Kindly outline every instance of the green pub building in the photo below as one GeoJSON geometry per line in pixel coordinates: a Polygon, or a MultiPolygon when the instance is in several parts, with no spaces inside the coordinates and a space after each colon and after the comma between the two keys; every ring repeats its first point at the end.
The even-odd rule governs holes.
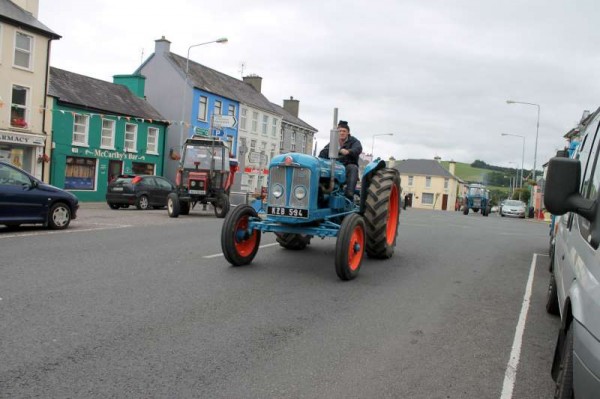
{"type": "Polygon", "coordinates": [[[116,75],[112,83],[50,67],[50,81],[48,93],[52,105],[49,121],[51,128],[50,183],[73,192],[82,201],[104,201],[108,183],[119,174],[144,174],[163,175],[164,144],[169,123],[144,99],[145,77],[141,75],[116,75]]]}

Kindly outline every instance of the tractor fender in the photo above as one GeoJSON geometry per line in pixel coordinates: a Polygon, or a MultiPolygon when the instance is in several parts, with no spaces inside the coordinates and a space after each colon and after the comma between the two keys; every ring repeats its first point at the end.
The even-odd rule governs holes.
{"type": "Polygon", "coordinates": [[[359,213],[362,214],[364,213],[365,206],[367,194],[371,176],[373,176],[377,171],[386,167],[386,162],[380,159],[381,158],[376,158],[365,167],[362,177],[361,181],[360,202],[360,208],[359,213]]]}

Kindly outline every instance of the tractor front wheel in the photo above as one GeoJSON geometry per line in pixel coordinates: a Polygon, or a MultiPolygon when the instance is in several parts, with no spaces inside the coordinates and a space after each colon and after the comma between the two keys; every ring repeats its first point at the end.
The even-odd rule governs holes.
{"type": "Polygon", "coordinates": [[[179,216],[180,212],[180,203],[179,198],[176,193],[171,193],[168,195],[167,202],[167,209],[169,217],[173,218],[177,218],[179,216]]]}
{"type": "Polygon", "coordinates": [[[221,245],[223,253],[227,261],[234,266],[241,266],[251,263],[257,252],[260,244],[261,235],[261,231],[249,229],[249,224],[250,218],[258,217],[257,212],[249,205],[244,204],[237,207],[227,215],[223,223],[221,235],[221,245]]]}
{"type": "Polygon", "coordinates": [[[365,230],[365,223],[363,218],[359,214],[353,213],[343,219],[336,244],[335,261],[336,272],[339,278],[345,281],[353,279],[357,276],[360,269],[364,253],[366,237],[365,230]]]}
{"type": "Polygon", "coordinates": [[[308,244],[309,246],[312,235],[297,234],[291,233],[275,233],[277,242],[284,248],[291,250],[301,250],[305,249],[308,244]]]}
{"type": "Polygon", "coordinates": [[[399,221],[400,207],[400,179],[397,172],[392,169],[384,169],[377,172],[373,177],[368,188],[364,214],[365,218],[366,232],[366,251],[368,256],[372,258],[386,259],[392,256],[395,248],[399,221]]]}
{"type": "Polygon", "coordinates": [[[227,214],[230,208],[229,197],[224,193],[218,193],[216,200],[212,202],[214,208],[215,216],[218,218],[224,218],[227,214]]]}

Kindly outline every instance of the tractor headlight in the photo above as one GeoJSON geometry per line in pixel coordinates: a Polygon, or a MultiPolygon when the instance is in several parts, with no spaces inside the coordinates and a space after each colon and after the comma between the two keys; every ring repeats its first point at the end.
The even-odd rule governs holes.
{"type": "Polygon", "coordinates": [[[296,188],[295,186],[294,193],[295,197],[299,200],[301,200],[304,198],[305,198],[307,191],[306,193],[306,188],[302,186],[297,186],[296,188]]]}
{"type": "Polygon", "coordinates": [[[272,193],[275,198],[280,198],[283,194],[283,188],[281,185],[277,184],[275,185],[274,185],[272,189],[272,193]]]}
{"type": "Polygon", "coordinates": [[[190,187],[195,187],[197,183],[195,182],[197,181],[191,181],[190,185],[192,186],[190,187]]]}

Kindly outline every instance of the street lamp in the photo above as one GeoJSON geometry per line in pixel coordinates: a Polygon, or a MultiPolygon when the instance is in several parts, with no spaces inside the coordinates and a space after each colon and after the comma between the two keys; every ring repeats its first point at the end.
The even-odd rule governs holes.
{"type": "Polygon", "coordinates": [[[373,159],[374,157],[374,145],[375,137],[380,136],[392,136],[395,134],[393,133],[385,133],[383,134],[376,134],[372,135],[372,144],[371,155],[373,159]]]}
{"type": "Polygon", "coordinates": [[[185,115],[184,117],[185,105],[185,95],[186,91],[185,90],[187,86],[188,80],[189,66],[189,62],[190,52],[192,48],[213,43],[217,43],[224,44],[228,42],[228,39],[223,37],[215,40],[210,41],[192,45],[188,47],[186,61],[185,76],[184,83],[182,89],[182,94],[181,99],[182,103],[181,108],[181,117],[180,142],[179,146],[181,150],[183,145],[184,129],[184,123],[185,115]]]}
{"type": "Polygon", "coordinates": [[[519,137],[523,140],[522,153],[521,173],[520,180],[519,188],[522,188],[523,180],[524,161],[525,145],[525,137],[521,135],[502,133],[500,134],[503,136],[510,136],[519,137]]]}

